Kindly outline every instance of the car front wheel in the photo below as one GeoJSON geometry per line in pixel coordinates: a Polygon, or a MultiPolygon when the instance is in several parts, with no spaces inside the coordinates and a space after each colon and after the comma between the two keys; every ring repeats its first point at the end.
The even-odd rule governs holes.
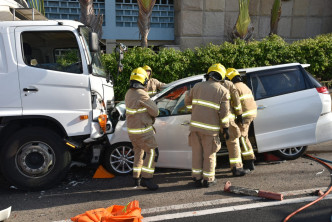
{"type": "Polygon", "coordinates": [[[296,147],[281,149],[274,152],[274,154],[281,158],[281,159],[288,160],[293,160],[298,158],[304,154],[307,149],[307,146],[299,146],[301,147],[296,147]]]}
{"type": "Polygon", "coordinates": [[[130,173],[133,171],[134,157],[134,153],[133,148],[131,143],[118,143],[112,145],[105,150],[103,159],[103,163],[102,163],[105,169],[112,173],[116,175],[125,175],[130,173]]]}

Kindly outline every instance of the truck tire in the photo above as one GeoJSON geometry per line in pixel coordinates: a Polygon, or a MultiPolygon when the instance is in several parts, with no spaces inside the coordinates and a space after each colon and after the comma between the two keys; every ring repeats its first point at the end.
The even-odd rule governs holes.
{"type": "Polygon", "coordinates": [[[126,175],[130,173],[132,173],[133,169],[134,155],[133,147],[131,143],[122,142],[124,143],[119,143],[111,145],[111,146],[106,148],[103,154],[102,164],[106,170],[116,175],[126,175]]]}
{"type": "Polygon", "coordinates": [[[62,180],[68,171],[71,160],[71,155],[62,138],[55,132],[46,128],[38,127],[28,127],[17,132],[13,135],[5,142],[1,152],[1,169],[5,178],[13,185],[20,189],[27,190],[40,190],[49,188],[62,180]]]}

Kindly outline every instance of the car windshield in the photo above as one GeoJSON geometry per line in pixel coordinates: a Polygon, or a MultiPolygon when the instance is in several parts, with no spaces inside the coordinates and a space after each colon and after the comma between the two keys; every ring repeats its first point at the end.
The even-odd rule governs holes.
{"type": "Polygon", "coordinates": [[[92,69],[92,74],[104,77],[106,77],[106,73],[103,66],[101,61],[101,57],[100,52],[91,52],[89,48],[89,44],[88,44],[90,40],[89,33],[90,33],[90,29],[86,27],[82,27],[80,31],[80,32],[82,35],[84,42],[88,50],[88,52],[89,60],[91,61],[92,69]]]}

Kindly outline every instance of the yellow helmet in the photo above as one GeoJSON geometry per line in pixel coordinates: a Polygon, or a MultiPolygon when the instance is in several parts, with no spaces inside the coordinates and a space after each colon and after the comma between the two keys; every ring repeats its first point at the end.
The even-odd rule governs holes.
{"type": "Polygon", "coordinates": [[[226,70],[224,66],[219,63],[216,63],[209,67],[207,74],[209,74],[209,73],[214,71],[215,72],[219,73],[221,76],[223,81],[223,78],[224,80],[226,74],[226,70]]]}
{"type": "Polygon", "coordinates": [[[148,76],[146,72],[143,68],[139,67],[135,69],[134,69],[131,74],[130,79],[131,80],[135,80],[139,82],[144,85],[146,85],[146,84],[148,80],[148,76]]]}
{"type": "Polygon", "coordinates": [[[240,75],[238,71],[234,68],[228,68],[226,72],[226,75],[231,81],[235,76],[240,75]]]}
{"type": "Polygon", "coordinates": [[[151,71],[152,73],[152,69],[147,65],[143,66],[143,69],[146,71],[151,71]]]}

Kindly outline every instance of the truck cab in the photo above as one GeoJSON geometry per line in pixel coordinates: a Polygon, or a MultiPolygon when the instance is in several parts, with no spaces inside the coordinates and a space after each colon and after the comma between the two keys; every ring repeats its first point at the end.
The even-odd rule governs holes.
{"type": "Polygon", "coordinates": [[[113,86],[102,66],[98,45],[98,36],[80,22],[64,20],[59,22],[50,20],[40,21],[23,20],[25,21],[0,21],[0,160],[0,169],[5,178],[18,188],[29,190],[43,189],[52,186],[65,176],[72,159],[81,156],[90,159],[91,155],[81,155],[87,152],[91,154],[94,144],[102,145],[108,142],[106,134],[112,129],[111,124],[107,117],[108,112],[114,105],[114,95],[113,86]]]}

